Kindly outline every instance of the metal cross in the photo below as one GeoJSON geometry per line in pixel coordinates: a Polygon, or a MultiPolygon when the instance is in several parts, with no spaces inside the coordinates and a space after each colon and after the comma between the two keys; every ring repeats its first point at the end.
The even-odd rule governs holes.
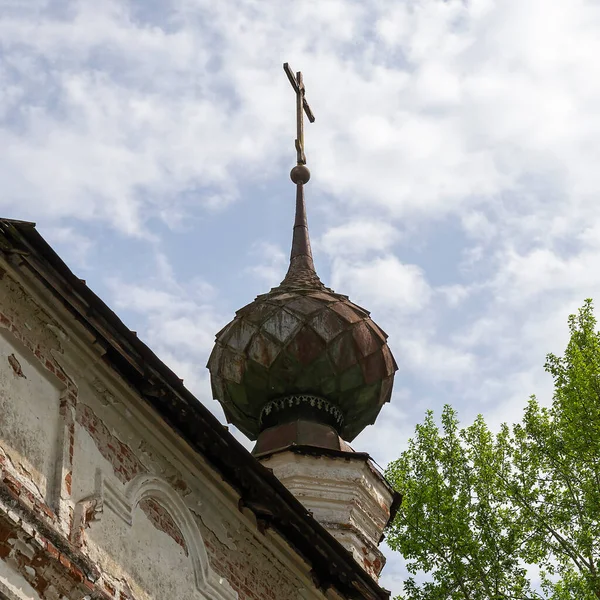
{"type": "Polygon", "coordinates": [[[297,153],[297,165],[306,165],[306,159],[304,151],[304,132],[303,111],[305,112],[310,122],[314,122],[315,118],[310,107],[305,98],[305,87],[303,81],[302,72],[297,72],[295,76],[288,63],[284,63],[283,68],[290,82],[296,93],[297,99],[297,138],[295,141],[295,145],[297,153]]]}

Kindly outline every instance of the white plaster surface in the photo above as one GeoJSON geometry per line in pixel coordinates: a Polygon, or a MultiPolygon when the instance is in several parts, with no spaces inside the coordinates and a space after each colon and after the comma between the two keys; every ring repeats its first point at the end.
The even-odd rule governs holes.
{"type": "Polygon", "coordinates": [[[5,329],[0,329],[0,443],[17,469],[28,475],[34,491],[38,489],[40,497],[50,501],[57,458],[60,420],[59,411],[59,400],[63,386],[57,378],[41,367],[30,351],[24,347],[5,329]],[[20,365],[23,375],[18,375],[9,362],[9,357],[20,365]]]}
{"type": "Polygon", "coordinates": [[[0,560],[0,593],[4,594],[9,600],[39,600],[39,596],[36,592],[19,572],[13,568],[3,560],[0,560]]]}
{"type": "Polygon", "coordinates": [[[165,533],[155,528],[139,508],[133,511],[133,524],[129,526],[110,510],[105,510],[101,520],[92,524],[88,532],[88,545],[91,558],[109,572],[127,574],[128,580],[136,599],[147,600],[154,598],[196,598],[194,578],[191,562],[181,547],[165,533]]]}
{"type": "Polygon", "coordinates": [[[366,460],[357,458],[348,459],[323,455],[318,457],[290,452],[279,452],[261,460],[302,503],[322,525],[352,553],[356,561],[373,576],[377,577],[385,561],[384,557],[377,547],[390,514],[392,495],[382,478],[366,460]]]}

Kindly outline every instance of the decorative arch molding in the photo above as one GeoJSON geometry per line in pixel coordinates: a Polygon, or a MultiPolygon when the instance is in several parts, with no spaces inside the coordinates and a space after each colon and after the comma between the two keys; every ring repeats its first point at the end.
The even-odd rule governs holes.
{"type": "Polygon", "coordinates": [[[140,474],[128,483],[124,493],[103,476],[102,472],[99,468],[96,473],[96,489],[93,494],[79,501],[76,506],[72,541],[79,546],[85,528],[90,521],[100,521],[105,508],[108,507],[130,527],[133,523],[133,512],[143,499],[153,499],[165,509],[179,528],[184,539],[192,565],[196,587],[202,600],[238,600],[238,595],[226,580],[218,575],[211,567],[200,530],[190,511],[181,497],[168,482],[161,478],[150,474],[140,474]]]}
{"type": "Polygon", "coordinates": [[[165,508],[180,529],[186,543],[193,568],[196,586],[198,590],[206,600],[234,600],[238,597],[226,580],[217,575],[211,568],[201,533],[191,513],[180,496],[169,483],[158,477],[148,474],[139,474],[127,486],[125,494],[131,513],[143,499],[154,499],[165,508]]]}

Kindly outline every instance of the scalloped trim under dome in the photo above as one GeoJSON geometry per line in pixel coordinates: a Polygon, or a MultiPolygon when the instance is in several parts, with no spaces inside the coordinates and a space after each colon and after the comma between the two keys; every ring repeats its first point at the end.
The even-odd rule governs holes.
{"type": "Polygon", "coordinates": [[[273,425],[277,422],[281,422],[281,419],[274,420],[272,416],[277,413],[277,416],[284,415],[286,419],[296,418],[303,413],[308,414],[320,415],[325,421],[333,420],[338,431],[342,428],[344,419],[341,411],[335,406],[326,400],[320,397],[308,394],[294,394],[273,400],[266,404],[261,412],[259,422],[262,429],[273,425]],[[320,413],[326,413],[321,416],[320,413]]]}

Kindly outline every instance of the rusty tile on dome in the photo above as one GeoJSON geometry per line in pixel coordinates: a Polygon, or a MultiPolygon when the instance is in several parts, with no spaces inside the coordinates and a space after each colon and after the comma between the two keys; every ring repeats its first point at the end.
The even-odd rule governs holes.
{"type": "Polygon", "coordinates": [[[322,391],[321,382],[332,377],[334,373],[334,370],[328,357],[326,354],[321,354],[316,360],[306,367],[302,367],[296,380],[299,386],[306,391],[313,390],[319,390],[319,395],[322,391]]]}
{"type": "Polygon", "coordinates": [[[375,352],[361,360],[361,365],[365,382],[369,385],[381,380],[387,376],[385,360],[382,352],[375,352]]]}
{"type": "Polygon", "coordinates": [[[335,377],[331,376],[332,377],[327,377],[323,379],[320,384],[320,388],[323,395],[327,397],[331,396],[337,392],[337,381],[335,377]]]}
{"type": "Polygon", "coordinates": [[[272,389],[279,389],[283,391],[290,390],[291,387],[295,387],[295,383],[300,372],[304,370],[302,366],[296,359],[296,358],[287,352],[283,351],[279,355],[269,373],[269,384],[272,389]]]}
{"type": "Polygon", "coordinates": [[[291,338],[298,329],[301,324],[301,321],[291,313],[284,310],[280,310],[269,317],[262,326],[263,330],[271,335],[284,344],[291,338]]]}
{"type": "Polygon", "coordinates": [[[278,308],[271,304],[264,302],[260,303],[255,303],[251,310],[245,311],[243,315],[245,320],[257,325],[259,325],[271,315],[278,308]]]}
{"type": "Polygon", "coordinates": [[[314,298],[328,302],[332,302],[336,301],[336,298],[324,292],[314,292],[309,294],[310,297],[314,298]]]}
{"type": "Polygon", "coordinates": [[[355,407],[360,411],[364,411],[366,414],[372,412],[373,408],[377,407],[380,394],[381,382],[377,381],[360,389],[357,394],[355,407]]]}
{"type": "Polygon", "coordinates": [[[328,349],[329,354],[334,364],[339,372],[346,370],[357,362],[359,355],[351,332],[346,332],[332,342],[328,349]]]}
{"type": "Polygon", "coordinates": [[[323,304],[317,300],[308,296],[298,296],[286,305],[286,309],[290,309],[293,311],[302,315],[311,315],[320,310],[323,306],[323,304]]]}
{"type": "Polygon", "coordinates": [[[211,387],[213,398],[220,401],[225,401],[225,395],[223,382],[221,378],[217,376],[213,376],[211,379],[211,387]]]}
{"type": "Polygon", "coordinates": [[[360,420],[360,411],[356,411],[356,402],[360,388],[354,388],[352,389],[342,391],[340,397],[338,404],[343,410],[345,416],[344,421],[345,425],[350,425],[352,421],[360,420]]]}
{"type": "Polygon", "coordinates": [[[386,376],[393,374],[398,368],[392,354],[387,344],[382,347],[382,354],[385,362],[386,368],[386,376]]]}
{"type": "Polygon", "coordinates": [[[221,361],[221,375],[224,379],[232,381],[236,383],[240,383],[242,379],[245,365],[245,360],[243,356],[227,350],[223,350],[223,358],[221,361]]]}
{"type": "Polygon", "coordinates": [[[346,321],[350,323],[355,323],[361,321],[364,317],[356,313],[347,303],[343,302],[339,302],[331,306],[331,309],[340,315],[346,321]]]}
{"type": "Polygon", "coordinates": [[[294,337],[288,346],[286,351],[296,358],[298,362],[305,366],[310,364],[320,355],[325,351],[325,344],[322,338],[318,335],[308,326],[304,326],[294,337]]]}
{"type": "Polygon", "coordinates": [[[393,376],[390,376],[383,381],[382,384],[379,401],[379,405],[381,406],[386,403],[390,401],[393,385],[393,376]]]}
{"type": "Polygon", "coordinates": [[[234,324],[236,320],[234,320],[221,329],[215,336],[216,339],[220,339],[225,336],[234,324]]]}
{"type": "Polygon", "coordinates": [[[244,374],[243,385],[249,390],[249,394],[253,390],[258,392],[262,395],[264,395],[264,391],[268,385],[269,374],[268,369],[259,363],[252,360],[247,360],[246,370],[244,374]]]}
{"type": "Polygon", "coordinates": [[[223,340],[228,346],[240,352],[244,352],[253,335],[258,330],[255,326],[241,319],[237,319],[234,326],[229,331],[227,335],[223,340]]]}
{"type": "Polygon", "coordinates": [[[247,351],[248,357],[266,368],[270,367],[280,351],[280,347],[276,343],[259,333],[253,339],[247,351]]]}
{"type": "Polygon", "coordinates": [[[239,309],[235,312],[236,316],[243,316],[249,312],[252,312],[259,304],[256,300],[252,302],[239,309]]]}
{"type": "Polygon", "coordinates": [[[293,298],[297,295],[296,294],[287,292],[286,292],[279,294],[270,296],[269,300],[279,303],[284,302],[293,298]]]}
{"type": "Polygon", "coordinates": [[[234,420],[234,416],[226,404],[222,404],[222,406],[227,423],[232,423],[234,420]]]}
{"type": "Polygon", "coordinates": [[[354,338],[360,352],[363,356],[367,356],[379,349],[381,344],[375,335],[371,331],[364,321],[356,325],[352,330],[354,338]]]}
{"type": "Polygon", "coordinates": [[[227,418],[228,422],[232,422],[236,424],[236,428],[237,427],[243,430],[243,424],[249,420],[252,425],[252,419],[238,406],[234,403],[230,401],[223,405],[223,408],[227,418]]]}
{"type": "Polygon", "coordinates": [[[356,365],[351,368],[343,373],[340,377],[340,388],[341,392],[345,392],[351,390],[360,386],[364,384],[364,381],[361,367],[358,365],[356,365]]]}
{"type": "Polygon", "coordinates": [[[369,318],[368,324],[371,329],[383,343],[386,343],[388,337],[386,333],[377,325],[371,320],[369,318]]]}
{"type": "Polygon", "coordinates": [[[366,309],[352,302],[349,301],[346,303],[360,315],[365,317],[369,317],[370,316],[370,312],[366,309]]]}
{"type": "Polygon", "coordinates": [[[207,364],[207,368],[211,371],[217,371],[223,352],[223,348],[217,343],[213,348],[208,360],[207,364]]]}
{"type": "Polygon", "coordinates": [[[239,408],[247,405],[248,403],[245,386],[229,381],[231,382],[227,382],[227,388],[229,396],[232,402],[239,408]]]}
{"type": "Polygon", "coordinates": [[[314,330],[328,343],[338,335],[345,329],[345,325],[341,319],[333,312],[329,308],[324,308],[321,312],[311,319],[310,323],[314,330]]]}

